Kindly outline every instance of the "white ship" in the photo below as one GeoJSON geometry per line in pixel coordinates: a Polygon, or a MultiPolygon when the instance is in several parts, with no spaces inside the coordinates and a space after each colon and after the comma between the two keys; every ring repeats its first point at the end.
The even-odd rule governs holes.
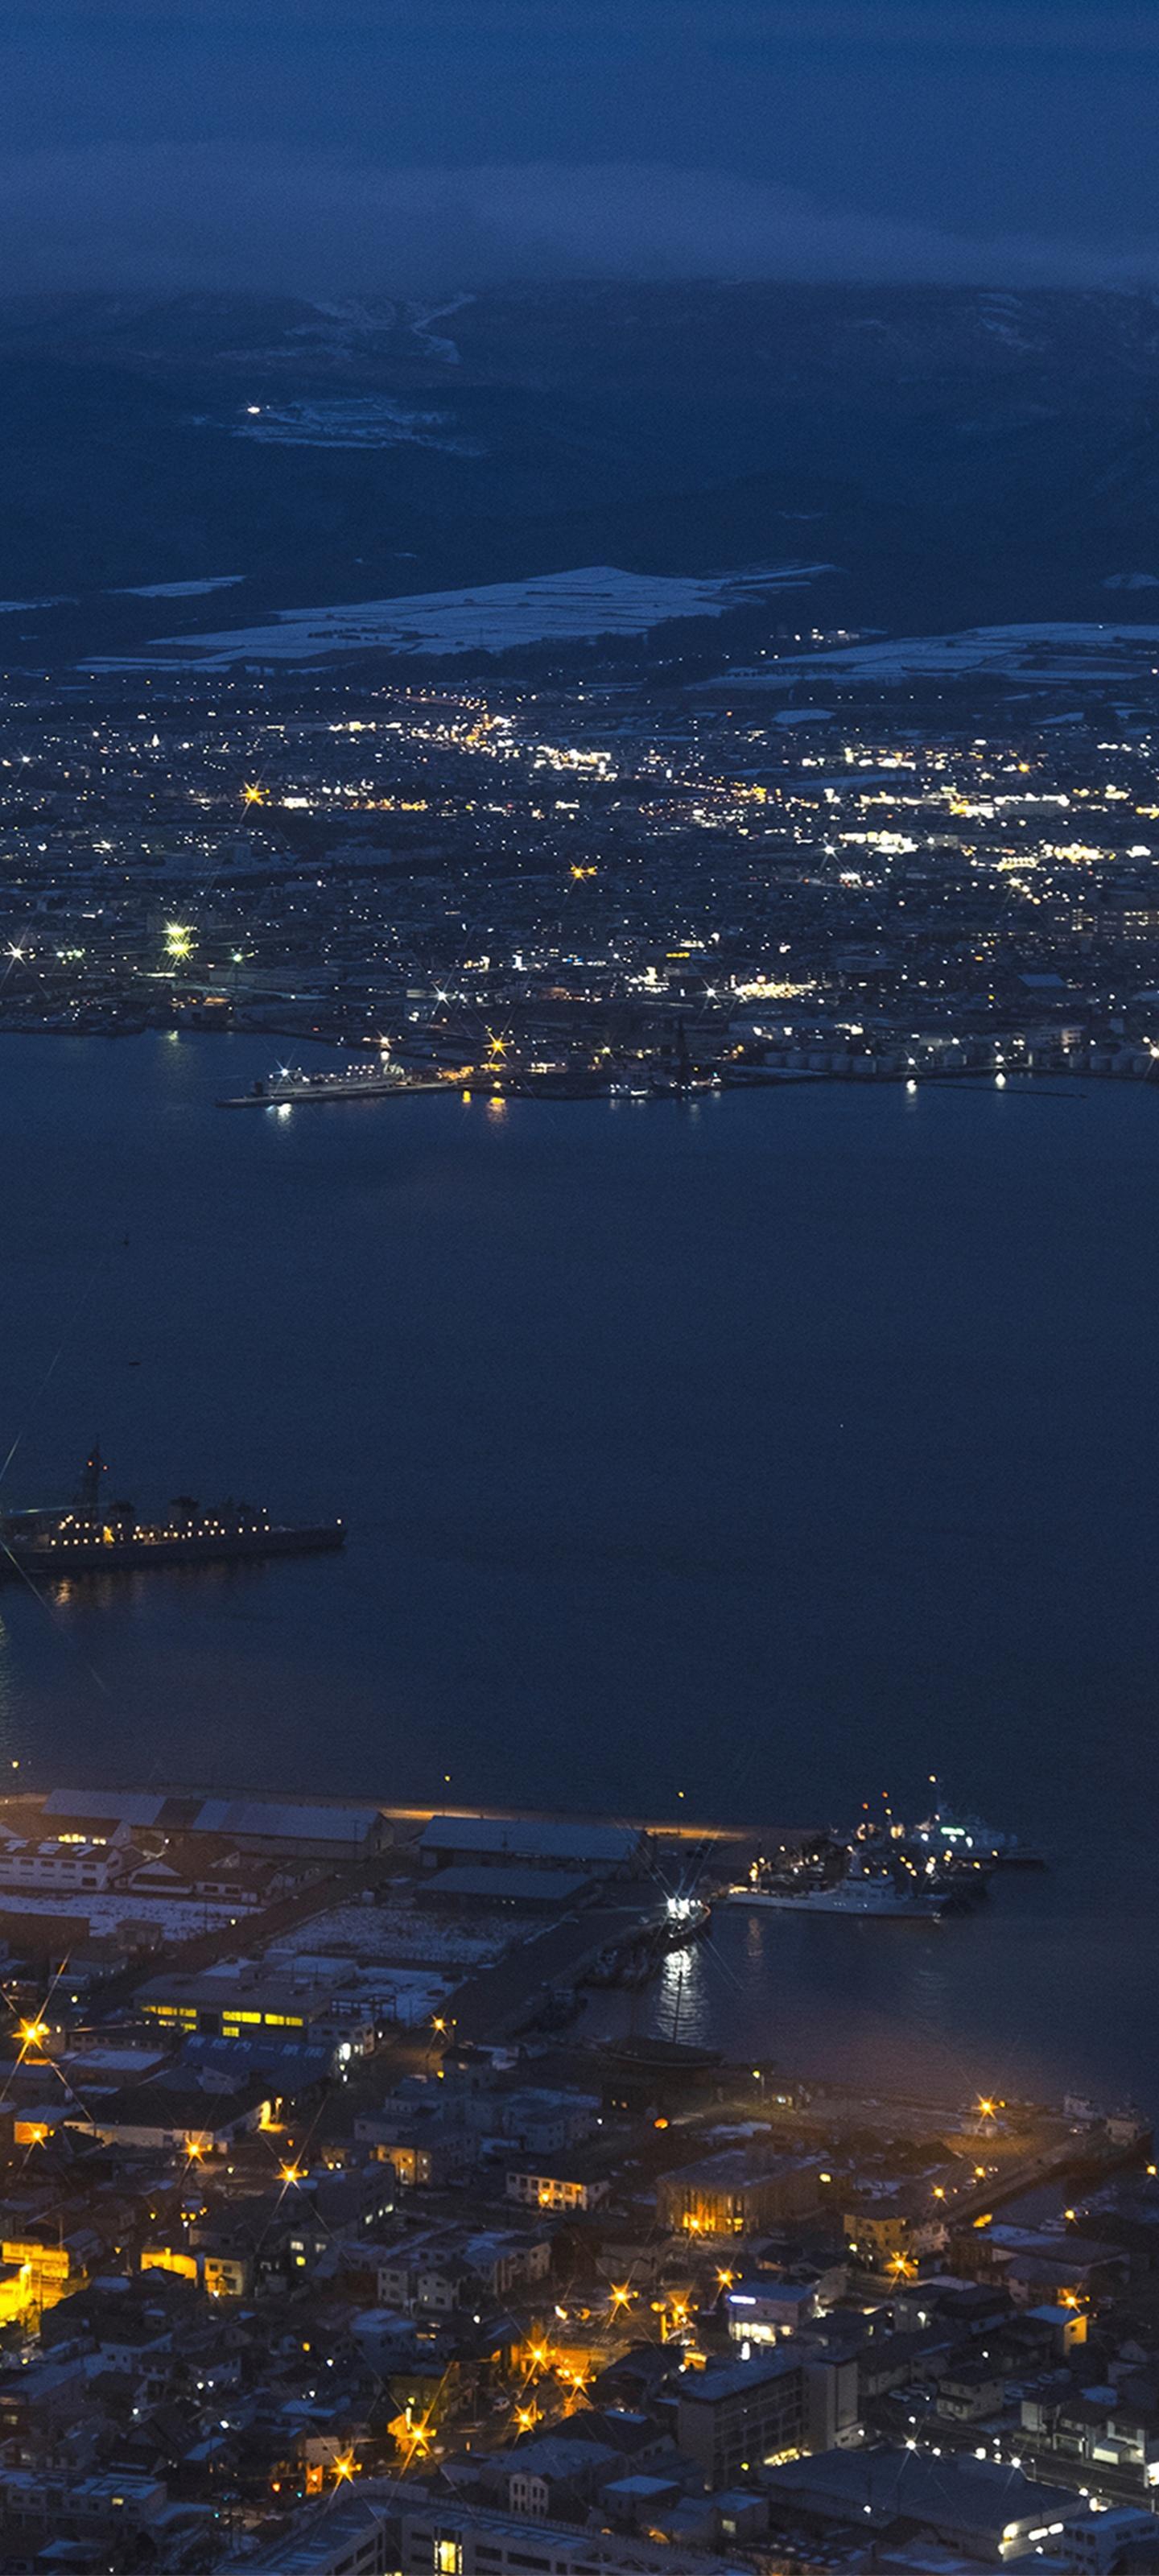
{"type": "Polygon", "coordinates": [[[447,1089],[442,1077],[411,1074],[392,1062],[384,1052],[377,1062],[359,1063],[337,1070],[304,1071],[283,1067],[263,1081],[259,1079],[246,1095],[219,1099],[217,1106],[282,1108],[298,1105],[404,1095],[417,1090],[447,1089]]]}
{"type": "Polygon", "coordinates": [[[940,1893],[900,1887],[887,1875],[851,1870],[845,1877],[828,1883],[804,1882],[797,1887],[787,1880],[772,1884],[748,1883],[728,1889],[724,1902],[759,1909],[773,1909],[799,1914],[832,1914],[858,1918],[886,1918],[927,1921],[939,1921],[945,1903],[940,1893]]]}
{"type": "Polygon", "coordinates": [[[981,1817],[956,1812],[942,1793],[937,1778],[931,1774],[930,1783],[936,1794],[931,1813],[910,1830],[907,1839],[915,1855],[922,1851],[937,1860],[951,1860],[995,1866],[1043,1867],[1043,1852],[1021,1844],[1016,1834],[993,1828],[981,1817]]]}

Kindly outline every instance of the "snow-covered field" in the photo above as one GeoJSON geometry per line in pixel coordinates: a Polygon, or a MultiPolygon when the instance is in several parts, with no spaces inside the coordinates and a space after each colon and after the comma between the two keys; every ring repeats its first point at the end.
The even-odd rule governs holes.
{"type": "Polygon", "coordinates": [[[76,1891],[47,1894],[22,1889],[0,1890],[0,1915],[6,1912],[69,1919],[86,1916],[93,1934],[115,1934],[124,1923],[144,1924],[155,1930],[166,1944],[178,1945],[207,1931],[220,1929],[245,1920],[242,1911],[224,1904],[207,1904],[197,1900],[152,1897],[125,1889],[100,1893],[76,1891]]]}
{"type": "Polygon", "coordinates": [[[417,445],[455,454],[480,454],[477,444],[456,435],[442,412],[415,410],[385,396],[249,405],[232,429],[232,435],[268,444],[334,448],[382,448],[404,444],[417,445]]]}
{"type": "Polygon", "coordinates": [[[476,650],[499,652],[545,640],[583,641],[607,634],[639,635],[668,620],[719,615],[785,587],[808,583],[828,567],[820,564],[794,564],[725,575],[674,577],[634,574],[609,566],[587,567],[517,582],[367,602],[358,605],[282,611],[273,625],[157,640],[130,655],[100,657],[87,667],[101,671],[165,668],[226,668],[236,662],[302,661],[340,652],[365,652],[453,654],[476,650]]]}
{"type": "Polygon", "coordinates": [[[499,1957],[512,1941],[512,1924],[503,1918],[472,1915],[468,1924],[399,1905],[337,1907],[274,1939],[266,1954],[268,1961],[324,1957],[332,1964],[336,1956],[353,1956],[364,1963],[399,1964],[412,1962],[440,1969],[479,1966],[499,1957]]]}
{"type": "Polygon", "coordinates": [[[243,575],[219,576],[125,587],[109,594],[115,596],[164,599],[192,597],[239,585],[247,578],[243,575]]]}
{"type": "MultiPolygon", "coordinates": [[[[736,675],[736,686],[777,689],[821,674],[827,681],[842,677],[888,682],[912,678],[993,675],[1052,684],[1073,680],[1137,676],[1159,656],[1159,627],[1132,623],[1058,623],[985,627],[953,634],[893,639],[773,660],[760,675],[736,675]]],[[[715,691],[728,682],[729,675],[710,684],[715,691]]]]}

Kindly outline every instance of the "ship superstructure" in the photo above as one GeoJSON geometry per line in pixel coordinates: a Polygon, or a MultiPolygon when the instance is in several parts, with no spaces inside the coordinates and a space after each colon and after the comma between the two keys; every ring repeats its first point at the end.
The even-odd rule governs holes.
{"type": "Polygon", "coordinates": [[[130,1501],[107,1501],[104,1486],[107,1470],[98,1441],[88,1453],[71,1506],[11,1513],[0,1520],[0,1578],[18,1575],[69,1575],[337,1550],[345,1543],[342,1520],[302,1525],[274,1522],[265,1507],[231,1499],[205,1509],[190,1495],[174,1497],[161,1521],[141,1519],[130,1501]]]}

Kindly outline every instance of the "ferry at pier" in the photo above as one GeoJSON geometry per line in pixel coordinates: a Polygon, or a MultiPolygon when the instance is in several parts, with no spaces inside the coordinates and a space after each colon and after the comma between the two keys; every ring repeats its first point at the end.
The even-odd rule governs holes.
{"type": "Polygon", "coordinates": [[[401,1096],[419,1091],[446,1090],[444,1077],[409,1074],[384,1055],[375,1063],[349,1065],[343,1068],[308,1071],[283,1067],[269,1077],[257,1079],[248,1093],[219,1098],[217,1105],[223,1108],[259,1107],[274,1108],[401,1096]]]}

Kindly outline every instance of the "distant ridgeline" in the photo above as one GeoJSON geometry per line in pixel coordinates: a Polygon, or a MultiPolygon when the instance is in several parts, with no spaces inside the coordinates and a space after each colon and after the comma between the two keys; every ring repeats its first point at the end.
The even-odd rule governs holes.
{"type": "MultiPolygon", "coordinates": [[[[50,668],[91,654],[136,651],[158,637],[267,626],[278,612],[346,608],[598,568],[685,582],[760,567],[833,567],[775,614],[897,630],[1031,618],[1145,614],[1159,571],[1159,493],[1146,429],[1159,389],[1153,308],[1146,298],[1112,293],[698,283],[568,286],[464,296],[437,333],[407,304],[328,305],[234,297],[19,299],[0,304],[0,358],[6,387],[0,458],[7,503],[0,535],[0,641],[50,668]]],[[[505,650],[499,635],[461,637],[428,615],[408,644],[386,622],[378,653],[505,650]]],[[[550,626],[508,639],[528,656],[580,649],[550,626]]],[[[718,606],[686,596],[674,609],[710,646],[718,606]]],[[[733,649],[759,612],[738,599],[730,610],[733,649]]]]}

